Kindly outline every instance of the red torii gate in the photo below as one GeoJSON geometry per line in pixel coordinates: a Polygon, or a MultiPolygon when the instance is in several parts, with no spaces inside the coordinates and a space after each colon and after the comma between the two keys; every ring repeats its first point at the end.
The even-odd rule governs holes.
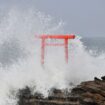
{"type": "Polygon", "coordinates": [[[45,46],[65,46],[65,57],[67,64],[68,62],[68,39],[74,39],[75,37],[75,35],[73,34],[59,35],[52,35],[42,34],[44,35],[37,36],[35,37],[42,39],[41,46],[41,63],[44,64],[44,56],[45,50],[45,46]],[[53,43],[49,44],[51,43],[46,43],[46,39],[50,39],[48,38],[53,39],[64,39],[64,43],[60,44],[51,44],[53,43]]]}

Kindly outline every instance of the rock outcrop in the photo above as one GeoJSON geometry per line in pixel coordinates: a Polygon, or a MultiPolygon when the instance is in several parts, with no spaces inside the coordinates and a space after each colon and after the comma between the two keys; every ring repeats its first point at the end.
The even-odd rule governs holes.
{"type": "Polygon", "coordinates": [[[105,76],[101,77],[101,79],[99,79],[96,77],[95,76],[94,81],[91,81],[83,82],[79,85],[72,89],[70,92],[67,90],[52,89],[49,93],[49,96],[46,98],[44,98],[42,94],[38,93],[36,93],[33,95],[32,95],[30,90],[27,86],[25,89],[19,91],[18,98],[19,96],[19,100],[18,104],[21,105],[105,105],[105,76]]]}

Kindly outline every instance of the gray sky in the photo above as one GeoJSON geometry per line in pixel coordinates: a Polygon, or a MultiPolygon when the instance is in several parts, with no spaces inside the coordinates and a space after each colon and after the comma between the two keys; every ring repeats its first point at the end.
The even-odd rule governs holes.
{"type": "Polygon", "coordinates": [[[105,38],[105,0],[19,0],[0,0],[0,4],[4,4],[2,6],[9,3],[16,3],[20,4],[24,6],[27,5],[27,6],[30,5],[36,6],[36,8],[43,12],[52,16],[58,19],[58,20],[60,19],[64,20],[67,24],[65,27],[65,31],[68,33],[73,33],[77,34],[81,36],[91,36],[89,37],[96,36],[104,36],[105,38]]]}

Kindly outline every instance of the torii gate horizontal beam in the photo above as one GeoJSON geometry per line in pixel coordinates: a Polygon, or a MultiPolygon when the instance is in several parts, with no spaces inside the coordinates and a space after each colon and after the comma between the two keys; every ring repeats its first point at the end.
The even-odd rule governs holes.
{"type": "Polygon", "coordinates": [[[72,34],[70,35],[71,34],[65,35],[46,35],[44,34],[40,36],[36,36],[42,39],[45,38],[46,39],[50,38],[51,39],[74,39],[75,37],[76,36],[72,34]]]}

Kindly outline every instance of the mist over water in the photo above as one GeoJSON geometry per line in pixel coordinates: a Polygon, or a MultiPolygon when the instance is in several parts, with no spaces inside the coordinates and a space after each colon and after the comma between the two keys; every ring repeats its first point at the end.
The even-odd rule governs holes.
{"type": "Polygon", "coordinates": [[[82,38],[81,40],[86,47],[86,50],[90,52],[92,51],[93,52],[93,56],[98,56],[105,53],[105,45],[104,47],[105,43],[105,37],[85,37],[87,38],[82,38]]]}
{"type": "MultiPolygon", "coordinates": [[[[18,7],[14,8],[14,7],[7,10],[1,10],[0,23],[0,105],[16,105],[18,99],[15,97],[18,91],[18,89],[22,89],[26,86],[28,86],[32,88],[33,92],[38,91],[42,92],[46,97],[49,89],[54,87],[62,89],[63,88],[70,88],[70,84],[71,82],[75,84],[75,85],[82,81],[86,80],[93,79],[94,75],[99,77],[103,75],[104,75],[105,63],[104,54],[96,57],[97,56],[92,56],[86,49],[79,37],[77,36],[75,40],[70,40],[69,43],[69,63],[67,64],[65,63],[64,48],[62,47],[47,47],[46,50],[45,62],[44,66],[41,65],[40,60],[40,40],[35,38],[35,35],[39,35],[44,33],[47,34],[55,34],[66,33],[63,29],[64,22],[55,19],[50,16],[43,13],[42,13],[34,8],[27,8],[27,10],[22,10],[18,7]]],[[[50,40],[48,42],[59,43],[57,42],[62,43],[62,41],[50,40]]]]}

